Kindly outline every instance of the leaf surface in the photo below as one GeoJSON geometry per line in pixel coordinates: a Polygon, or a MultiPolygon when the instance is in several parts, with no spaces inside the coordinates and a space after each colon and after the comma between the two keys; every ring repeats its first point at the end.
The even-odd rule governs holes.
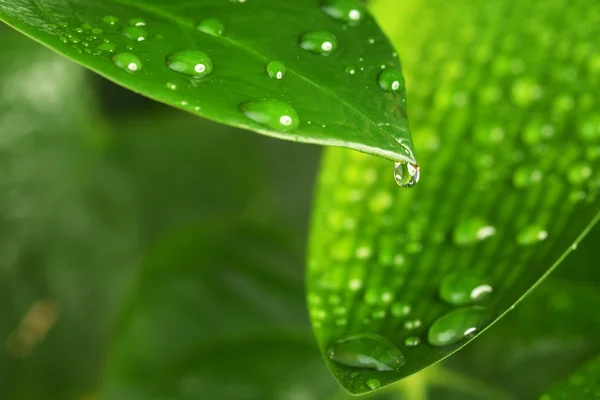
{"type": "Polygon", "coordinates": [[[221,1],[108,0],[100,2],[89,0],[0,0],[0,19],[55,50],[127,88],[157,100],[219,122],[294,141],[349,147],[398,161],[415,162],[406,116],[404,82],[399,61],[390,43],[360,2],[350,0],[281,2],[277,0],[221,1]],[[391,73],[379,81],[381,73],[391,73]]]}
{"type": "Polygon", "coordinates": [[[592,399],[600,397],[600,357],[596,357],[585,365],[563,382],[556,385],[548,392],[540,397],[540,400],[552,400],[581,399],[592,399]]]}
{"type": "MultiPolygon", "coordinates": [[[[452,354],[507,311],[556,266],[599,218],[600,159],[596,154],[600,139],[595,88],[600,87],[600,48],[592,41],[600,20],[600,12],[593,2],[582,0],[572,3],[556,0],[548,2],[464,1],[450,3],[434,0],[412,3],[376,2],[382,24],[395,40],[404,58],[415,143],[421,150],[421,183],[409,191],[395,188],[389,167],[378,158],[338,149],[327,151],[322,167],[312,225],[308,278],[308,301],[317,338],[333,374],[351,393],[365,393],[416,372],[452,354]],[[352,368],[330,359],[332,345],[341,339],[362,333],[377,334],[387,339],[404,354],[405,365],[388,371],[352,368]],[[459,313],[434,325],[439,318],[460,309],[459,313]],[[546,50],[558,43],[558,52],[546,50]]],[[[369,356],[375,349],[366,345],[362,355],[369,356]]]]}

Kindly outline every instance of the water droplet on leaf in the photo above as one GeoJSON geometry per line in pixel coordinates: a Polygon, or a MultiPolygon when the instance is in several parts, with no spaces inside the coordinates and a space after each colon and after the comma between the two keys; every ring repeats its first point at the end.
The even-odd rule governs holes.
{"type": "Polygon", "coordinates": [[[128,38],[129,39],[136,41],[143,41],[147,38],[148,34],[145,28],[138,26],[128,26],[124,27],[122,32],[124,36],[128,38]]]}
{"type": "Polygon", "coordinates": [[[280,62],[275,61],[273,62],[269,62],[266,67],[266,70],[269,77],[273,79],[282,80],[286,73],[286,67],[280,62]]]}
{"type": "Polygon", "coordinates": [[[444,346],[458,342],[466,338],[471,336],[484,327],[491,319],[490,314],[482,307],[473,306],[452,311],[436,320],[429,329],[428,336],[428,340],[431,345],[438,346],[444,346]]]}
{"type": "Polygon", "coordinates": [[[396,182],[399,186],[408,188],[413,186],[419,182],[420,176],[420,170],[419,166],[404,162],[396,162],[394,169],[394,178],[396,182]]]}
{"type": "Polygon", "coordinates": [[[380,371],[397,371],[406,363],[403,354],[388,339],[376,334],[359,334],[344,338],[334,343],[327,351],[328,357],[333,361],[339,364],[349,367],[369,369],[380,371]]]}
{"type": "Polygon", "coordinates": [[[439,294],[442,299],[451,305],[457,306],[461,306],[477,302],[487,297],[493,290],[492,286],[486,281],[477,276],[468,274],[458,273],[451,273],[444,278],[440,286],[439,294]]]}
{"type": "Polygon", "coordinates": [[[380,88],[387,92],[399,92],[404,90],[405,84],[404,78],[402,74],[399,70],[389,69],[384,69],[380,74],[378,78],[378,83],[380,88]]]}
{"type": "Polygon", "coordinates": [[[413,336],[411,336],[406,339],[404,343],[406,347],[414,347],[419,345],[421,341],[419,337],[413,336]]]}
{"type": "Polygon", "coordinates": [[[299,124],[299,116],[293,107],[286,103],[275,99],[264,99],[266,100],[250,101],[241,104],[240,107],[245,116],[258,123],[277,131],[286,132],[296,129],[299,124]]]}
{"type": "Polygon", "coordinates": [[[321,0],[321,7],[324,12],[335,19],[346,22],[357,23],[361,21],[365,13],[364,7],[358,0],[321,0]]]}
{"type": "Polygon", "coordinates": [[[209,18],[203,20],[196,25],[196,29],[207,34],[214,36],[221,36],[224,32],[225,28],[223,23],[219,19],[209,18]]]}
{"type": "Polygon", "coordinates": [[[302,49],[315,53],[324,55],[328,55],[335,51],[338,45],[337,38],[334,34],[326,31],[315,31],[306,33],[301,36],[299,44],[302,49]]]}
{"type": "Polygon", "coordinates": [[[188,75],[202,78],[210,74],[213,70],[213,63],[209,56],[204,52],[197,50],[184,50],[172,54],[168,57],[167,64],[170,69],[188,75]]]}
{"type": "Polygon", "coordinates": [[[114,25],[119,22],[119,18],[114,16],[108,15],[103,18],[103,22],[110,25],[114,25]]]}
{"type": "Polygon", "coordinates": [[[133,18],[129,20],[129,24],[133,26],[141,27],[146,25],[145,21],[141,18],[133,18]]]}
{"type": "Polygon", "coordinates": [[[367,382],[367,386],[372,390],[376,390],[381,388],[381,383],[378,379],[372,378],[374,379],[369,379],[367,382]]]}
{"type": "Polygon", "coordinates": [[[462,221],[455,229],[453,233],[453,237],[454,243],[460,246],[470,245],[486,239],[496,234],[496,229],[484,220],[479,218],[470,218],[462,221]]]}
{"type": "Polygon", "coordinates": [[[135,55],[131,53],[119,53],[113,57],[113,61],[118,67],[126,70],[132,72],[138,71],[142,68],[142,64],[139,58],[135,55]]]}
{"type": "Polygon", "coordinates": [[[517,234],[517,243],[523,246],[531,245],[539,242],[545,240],[548,236],[548,232],[540,226],[536,225],[532,225],[525,228],[517,234]]]}

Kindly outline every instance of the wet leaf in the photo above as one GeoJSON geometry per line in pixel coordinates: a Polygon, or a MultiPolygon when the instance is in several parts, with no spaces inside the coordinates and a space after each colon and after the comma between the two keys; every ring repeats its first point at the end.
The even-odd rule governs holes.
{"type": "Polygon", "coordinates": [[[390,43],[361,3],[355,0],[331,1],[302,0],[282,3],[278,0],[244,1],[200,1],[190,2],[155,0],[64,1],[0,0],[0,19],[53,49],[127,88],[154,99],[222,123],[293,141],[349,147],[398,161],[415,162],[405,111],[405,93],[399,60],[390,43]],[[267,67],[274,62],[284,66],[285,72],[280,79],[267,67]],[[389,73],[379,80],[382,70],[389,73]]]}
{"type": "Polygon", "coordinates": [[[409,103],[416,146],[420,149],[421,182],[410,190],[398,189],[391,180],[391,167],[374,157],[345,150],[328,150],[322,165],[312,226],[308,279],[308,302],[315,331],[324,355],[331,344],[351,335],[367,333],[384,336],[405,355],[406,365],[396,371],[382,372],[345,367],[327,357],[329,366],[340,383],[352,393],[369,392],[371,379],[378,379],[382,387],[437,362],[459,349],[488,325],[472,322],[472,312],[461,314],[442,336],[461,335],[447,345],[429,340],[434,321],[462,307],[442,300],[439,288],[449,274],[476,276],[461,288],[477,301],[466,307],[483,307],[490,323],[504,314],[552,270],[599,218],[600,160],[588,151],[600,145],[600,130],[595,121],[600,73],[597,61],[600,51],[594,40],[600,14],[590,11],[591,1],[570,2],[567,14],[564,1],[512,3],[504,0],[448,3],[432,0],[417,3],[377,2],[382,21],[404,56],[409,103]],[[480,297],[468,283],[482,281],[491,286],[488,295],[480,297]],[[560,22],[561,36],[553,27],[560,22]],[[415,336],[422,344],[413,346],[415,336]]]}

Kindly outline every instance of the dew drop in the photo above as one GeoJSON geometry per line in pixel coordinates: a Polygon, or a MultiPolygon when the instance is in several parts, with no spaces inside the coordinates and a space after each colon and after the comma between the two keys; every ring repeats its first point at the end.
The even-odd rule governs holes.
{"type": "Polygon", "coordinates": [[[492,318],[485,308],[476,306],[463,308],[452,311],[436,320],[429,329],[428,336],[428,340],[431,345],[438,346],[444,346],[458,342],[466,338],[471,336],[486,325],[492,318]]]}
{"type": "Polygon", "coordinates": [[[144,41],[147,38],[148,34],[145,28],[138,26],[127,26],[123,28],[122,34],[129,39],[140,42],[140,41],[144,41]]]}
{"type": "Polygon", "coordinates": [[[141,18],[133,18],[128,21],[131,26],[135,26],[139,27],[146,26],[146,21],[141,18]]]}
{"type": "Polygon", "coordinates": [[[168,88],[172,90],[177,90],[177,86],[176,84],[171,82],[167,82],[166,84],[167,88],[168,88]]]}
{"type": "Polygon", "coordinates": [[[98,49],[102,51],[110,52],[110,53],[114,52],[115,48],[116,48],[116,44],[107,42],[103,42],[97,46],[98,49]]]}
{"type": "Polygon", "coordinates": [[[204,33],[214,36],[220,36],[224,33],[225,29],[224,24],[218,19],[213,18],[209,18],[203,20],[196,25],[196,29],[204,33]]]}
{"type": "Polygon", "coordinates": [[[111,15],[108,15],[103,18],[103,22],[110,25],[114,25],[119,22],[119,18],[111,15]]]}
{"type": "Polygon", "coordinates": [[[360,22],[365,14],[364,6],[358,0],[321,0],[321,7],[324,12],[333,18],[345,22],[356,23],[360,22]]]}
{"type": "Polygon", "coordinates": [[[356,68],[352,67],[346,67],[345,70],[346,73],[350,75],[355,75],[356,73],[356,68]]]}
{"type": "Polygon", "coordinates": [[[421,327],[422,323],[420,319],[414,319],[412,320],[408,320],[404,322],[403,326],[405,329],[410,331],[413,330],[417,329],[421,327]]]}
{"type": "Polygon", "coordinates": [[[266,67],[266,69],[267,73],[270,78],[280,80],[284,77],[286,73],[286,69],[285,65],[280,62],[274,61],[273,62],[269,62],[266,67]]]}
{"type": "Polygon", "coordinates": [[[519,232],[516,239],[518,244],[524,246],[532,245],[545,240],[548,236],[548,232],[540,226],[536,225],[532,225],[525,228],[519,232]]]}
{"type": "Polygon", "coordinates": [[[328,348],[327,353],[328,357],[333,361],[339,364],[349,367],[369,369],[380,371],[397,371],[405,364],[405,360],[401,351],[397,348],[387,339],[377,334],[359,334],[346,337],[336,342],[328,348]]]}
{"type": "Polygon", "coordinates": [[[416,165],[404,162],[396,162],[394,169],[394,177],[395,181],[399,186],[407,188],[411,187],[417,184],[420,178],[420,169],[418,165],[416,165]]]}
{"type": "Polygon", "coordinates": [[[567,173],[567,178],[570,183],[574,185],[582,185],[591,177],[593,173],[592,168],[588,164],[584,163],[578,163],[571,166],[567,173]]]}
{"type": "Polygon", "coordinates": [[[288,104],[282,101],[274,99],[264,99],[266,100],[250,101],[241,104],[240,108],[246,117],[260,124],[277,131],[285,132],[293,130],[299,126],[299,117],[295,109],[288,104]]]}
{"type": "Polygon", "coordinates": [[[100,28],[94,28],[93,30],[92,28],[92,33],[96,34],[97,35],[104,33],[102,32],[104,31],[100,28]]]}
{"type": "Polygon", "coordinates": [[[172,54],[168,57],[167,62],[168,68],[186,75],[202,78],[210,74],[213,70],[213,63],[209,56],[204,52],[197,50],[184,50],[172,54]]]}
{"type": "Polygon", "coordinates": [[[513,175],[513,183],[516,188],[523,189],[539,183],[543,180],[543,174],[542,170],[532,167],[525,166],[517,168],[513,175]]]}
{"type": "Polygon", "coordinates": [[[130,72],[134,72],[138,71],[142,68],[142,64],[139,58],[135,55],[131,53],[119,53],[113,57],[113,61],[115,65],[130,72]]]}
{"type": "Polygon", "coordinates": [[[395,317],[403,317],[409,315],[411,311],[411,308],[410,304],[403,302],[397,302],[392,305],[390,310],[392,315],[395,317]]]}
{"type": "Polygon", "coordinates": [[[484,240],[496,234],[496,228],[488,224],[485,220],[478,218],[471,218],[462,221],[453,231],[453,240],[456,245],[461,246],[471,245],[484,240]]]}
{"type": "Polygon", "coordinates": [[[492,286],[485,280],[475,275],[456,273],[452,273],[444,277],[440,286],[439,293],[441,299],[454,306],[461,306],[474,303],[485,299],[493,290],[492,286]]]}
{"type": "Polygon", "coordinates": [[[404,78],[402,74],[399,70],[389,69],[384,69],[380,74],[378,78],[378,83],[381,89],[387,92],[399,92],[405,89],[405,83],[404,78]]]}
{"type": "Polygon", "coordinates": [[[596,142],[600,141],[600,115],[596,114],[589,117],[582,121],[578,129],[578,135],[581,140],[588,142],[596,142]]]}
{"type": "Polygon", "coordinates": [[[380,389],[381,388],[381,384],[380,380],[373,378],[371,379],[369,379],[366,383],[369,388],[369,389],[374,390],[380,389]]]}
{"type": "Polygon", "coordinates": [[[414,347],[418,346],[421,342],[420,338],[415,336],[411,336],[411,337],[406,338],[404,344],[408,347],[414,347]]]}
{"type": "Polygon", "coordinates": [[[326,31],[315,31],[306,33],[301,36],[299,44],[302,49],[315,53],[324,55],[328,55],[335,51],[338,45],[337,38],[334,34],[326,31]]]}

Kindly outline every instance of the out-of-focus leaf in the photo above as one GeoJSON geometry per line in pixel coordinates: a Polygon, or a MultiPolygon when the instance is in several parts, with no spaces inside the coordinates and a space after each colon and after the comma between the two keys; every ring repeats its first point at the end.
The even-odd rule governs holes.
{"type": "Polygon", "coordinates": [[[540,397],[540,400],[549,400],[596,399],[600,399],[600,357],[596,357],[572,375],[565,381],[558,384],[545,394],[540,397]]]}
{"type": "Polygon", "coordinates": [[[305,234],[310,197],[309,193],[315,174],[319,152],[312,146],[297,146],[293,144],[255,136],[227,127],[199,119],[189,114],[169,110],[165,108],[152,113],[139,115],[113,121],[112,128],[116,133],[112,144],[114,163],[127,173],[136,193],[137,208],[146,242],[152,243],[158,236],[207,217],[216,215],[233,220],[241,216],[268,224],[279,218],[285,218],[289,228],[297,232],[297,239],[303,243],[305,234]]]}
{"type": "Polygon", "coordinates": [[[34,0],[0,0],[0,19],[24,33],[123,86],[157,100],[219,122],[294,141],[349,147],[398,161],[415,162],[406,116],[404,82],[398,58],[390,43],[361,3],[354,0],[298,0],[291,2],[276,0],[245,1],[119,0],[55,0],[42,2],[34,0]]]}
{"type": "Polygon", "coordinates": [[[0,399],[76,399],[95,389],[115,304],[127,283],[129,274],[136,260],[137,227],[132,215],[130,193],[120,174],[106,163],[93,138],[94,107],[85,88],[84,70],[16,33],[2,29],[0,38],[0,195],[0,399]]]}
{"type": "MultiPolygon", "coordinates": [[[[388,165],[374,157],[337,149],[328,151],[322,166],[312,227],[308,280],[308,300],[316,336],[334,374],[343,386],[353,393],[363,393],[405,377],[452,354],[510,308],[553,268],[598,218],[600,177],[600,123],[596,93],[600,85],[600,49],[595,41],[600,19],[600,9],[594,1],[581,0],[567,3],[563,0],[510,2],[505,0],[448,2],[429,0],[416,2],[379,2],[381,22],[395,40],[404,57],[415,142],[421,149],[422,182],[410,191],[395,188],[388,165]],[[393,372],[345,367],[331,350],[334,342],[361,333],[375,333],[386,338],[405,355],[406,365],[394,354],[393,372]],[[443,301],[440,288],[446,278],[452,287],[450,275],[471,280],[459,285],[458,300],[443,301]],[[484,308],[465,310],[431,329],[435,320],[455,310],[475,305],[484,308]],[[491,294],[475,301],[476,294],[493,290],[491,294]],[[429,343],[454,342],[441,347],[429,343]]],[[[361,354],[368,357],[374,349],[365,344],[361,354]]],[[[357,348],[351,350],[356,358],[364,359],[357,348]]],[[[375,357],[396,353],[390,350],[375,357]]]]}

